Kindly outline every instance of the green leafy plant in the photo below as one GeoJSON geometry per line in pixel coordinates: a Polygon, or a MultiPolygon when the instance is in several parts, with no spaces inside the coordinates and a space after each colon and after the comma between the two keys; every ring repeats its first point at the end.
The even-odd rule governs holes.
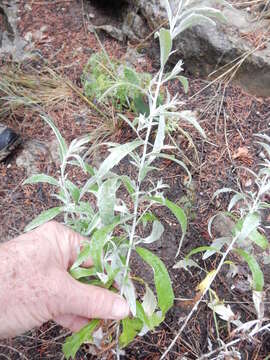
{"type": "MultiPolygon", "coordinates": [[[[82,81],[85,95],[93,101],[99,101],[102,99],[107,104],[112,104],[117,111],[128,110],[137,113],[145,113],[149,114],[149,108],[145,96],[145,92],[151,80],[151,75],[148,73],[138,73],[131,67],[126,66],[119,61],[110,58],[104,50],[100,52],[92,55],[84,69],[82,77],[82,81]],[[118,86],[104,96],[105,93],[115,84],[119,84],[120,81],[122,86],[118,86]]],[[[161,103],[161,94],[158,99],[161,103]]]]}
{"type": "Polygon", "coordinates": [[[179,112],[180,101],[177,96],[172,97],[167,90],[161,103],[160,98],[169,81],[177,79],[186,87],[188,81],[181,75],[183,62],[179,61],[169,73],[165,72],[165,67],[173,51],[173,39],[187,28],[203,20],[213,22],[207,15],[207,9],[210,16],[217,16],[219,12],[206,7],[196,7],[192,10],[193,1],[185,2],[180,1],[174,15],[168,1],[164,1],[169,20],[169,29],[162,28],[156,35],[160,44],[160,70],[146,81],[131,69],[127,68],[123,70],[123,74],[115,78],[115,65],[109,61],[105,65],[108,70],[100,71],[102,60],[98,55],[91,60],[90,67],[94,73],[92,82],[87,77],[89,68],[85,70],[84,77],[85,90],[91,98],[99,90],[100,100],[109,99],[122,109],[132,100],[135,106],[135,92],[142,96],[148,111],[138,111],[138,115],[132,123],[126,116],[120,113],[121,118],[128,123],[136,135],[136,140],[122,145],[107,143],[109,154],[97,169],[90,166],[86,160],[88,138],[76,139],[68,146],[53,122],[49,117],[42,115],[43,120],[49,124],[58,140],[61,163],[59,180],[43,174],[33,176],[24,183],[31,184],[44,181],[55,187],[55,196],[63,205],[45,211],[29,224],[25,230],[30,230],[60,214],[64,214],[64,223],[76,230],[86,237],[85,246],[70,269],[70,274],[76,279],[85,283],[98,285],[119,292],[129,303],[131,316],[120,322],[101,323],[98,319],[94,319],[85,327],[67,339],[63,347],[66,358],[74,357],[80,346],[86,341],[94,341],[96,332],[102,329],[103,343],[107,344],[113,341],[117,344],[117,357],[120,358],[120,349],[126,346],[138,335],[142,335],[158,326],[165,318],[167,311],[173,306],[174,294],[168,272],[162,261],[152,252],[144,247],[158,240],[163,234],[164,228],[160,221],[150,210],[152,206],[166,206],[176,217],[182,229],[182,234],[177,255],[180,250],[187,228],[187,218],[183,210],[165,197],[164,191],[168,186],[161,180],[146,182],[147,177],[152,171],[157,169],[159,159],[168,159],[183,167],[191,179],[190,174],[185,164],[171,155],[165,154],[168,147],[165,143],[166,125],[172,118],[189,123],[205,136],[195,117],[186,112],[179,112]],[[130,260],[135,253],[153,270],[154,288],[143,279],[133,274],[134,269],[130,269],[130,260]],[[80,167],[90,177],[82,187],[69,180],[68,170],[70,166],[80,167]],[[122,176],[115,173],[115,168],[126,156],[136,171],[137,177],[133,179],[126,175],[122,176]],[[93,267],[87,270],[80,265],[91,256],[93,267]],[[150,235],[142,236],[139,230],[147,224],[151,228],[150,235]],[[120,189],[125,188],[129,195],[129,204],[122,198],[120,189]],[[143,295],[139,296],[136,287],[137,282],[144,290],[143,295]]]}

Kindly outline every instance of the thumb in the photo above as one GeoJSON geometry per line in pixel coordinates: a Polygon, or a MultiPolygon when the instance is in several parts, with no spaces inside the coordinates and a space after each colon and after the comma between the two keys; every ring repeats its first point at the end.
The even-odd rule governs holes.
{"type": "Polygon", "coordinates": [[[128,316],[129,314],[129,307],[124,298],[106,289],[100,287],[84,284],[77,281],[67,274],[66,277],[66,286],[61,288],[67,289],[64,292],[64,297],[61,308],[61,314],[71,314],[87,318],[112,319],[119,320],[128,316]]]}

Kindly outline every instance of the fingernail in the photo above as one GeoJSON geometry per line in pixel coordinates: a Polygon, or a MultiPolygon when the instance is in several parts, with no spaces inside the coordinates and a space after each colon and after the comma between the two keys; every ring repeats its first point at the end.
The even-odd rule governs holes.
{"type": "Polygon", "coordinates": [[[119,317],[119,319],[127,317],[129,314],[129,307],[127,303],[123,298],[119,296],[114,300],[112,308],[112,317],[118,319],[119,317]]]}

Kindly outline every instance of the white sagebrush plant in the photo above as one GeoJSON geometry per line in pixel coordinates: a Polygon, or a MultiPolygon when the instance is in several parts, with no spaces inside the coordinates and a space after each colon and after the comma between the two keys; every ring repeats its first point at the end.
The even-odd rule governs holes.
{"type": "MultiPolygon", "coordinates": [[[[189,271],[188,268],[195,267],[200,267],[190,256],[200,253],[204,253],[201,259],[205,260],[217,253],[224,256],[218,267],[208,273],[203,281],[199,284],[198,289],[201,293],[209,292],[210,298],[208,305],[220,318],[236,326],[234,334],[246,333],[251,337],[258,333],[264,322],[269,320],[264,317],[264,275],[257,258],[259,248],[261,254],[260,258],[265,264],[269,264],[269,259],[270,245],[265,233],[265,228],[262,223],[262,216],[264,211],[270,208],[270,203],[266,201],[266,196],[269,192],[270,188],[270,136],[260,133],[257,137],[262,141],[256,141],[263,149],[266,154],[257,174],[250,169],[246,169],[254,179],[254,187],[250,190],[244,191],[239,183],[239,192],[231,188],[224,188],[219,190],[214,193],[213,198],[223,193],[230,192],[234,194],[229,203],[227,211],[221,214],[229,217],[234,223],[230,236],[213,239],[211,246],[202,246],[193,250],[182,260],[175,265],[175,268],[182,268],[189,271]],[[225,305],[224,301],[220,300],[215,292],[211,289],[211,285],[222,265],[226,264],[230,266],[232,275],[237,273],[237,267],[235,263],[231,261],[225,260],[231,251],[235,253],[246,262],[250,270],[250,279],[253,301],[257,316],[257,318],[243,324],[232,311],[229,305],[225,305]]],[[[210,236],[213,237],[211,229],[214,219],[219,213],[210,219],[208,229],[210,236]]]]}
{"type": "MultiPolygon", "coordinates": [[[[169,29],[161,28],[156,35],[159,39],[160,47],[160,69],[151,80],[147,90],[141,88],[135,71],[128,85],[139,89],[148,101],[149,115],[140,114],[132,124],[123,114],[118,115],[126,121],[136,134],[136,140],[122,145],[108,143],[109,155],[97,169],[91,167],[85,160],[84,154],[88,138],[74,140],[68,146],[51,119],[46,115],[41,116],[52,128],[58,140],[61,163],[59,180],[43,174],[33,176],[24,183],[29,184],[44,182],[55,186],[57,198],[63,205],[45,211],[29,224],[26,229],[28,231],[64,212],[64,222],[87,238],[85,245],[70,270],[70,274],[76,279],[85,283],[93,284],[117,291],[127,299],[131,310],[131,316],[119,322],[110,322],[107,329],[102,327],[103,345],[115,341],[117,345],[117,357],[120,357],[120,349],[126,346],[138,335],[142,335],[158,326],[164,319],[167,311],[173,306],[174,294],[169,275],[163,262],[154,254],[141,245],[152,243],[160,238],[164,230],[163,226],[150,209],[152,205],[164,205],[170,209],[179,222],[182,230],[178,254],[187,229],[187,217],[180,207],[164,197],[163,190],[168,186],[160,180],[143,190],[142,185],[149,172],[155,169],[154,163],[157,158],[166,158],[174,161],[186,170],[190,178],[190,174],[184,163],[172,156],[165,154],[168,147],[165,143],[166,122],[171,118],[189,122],[204,136],[204,132],[194,117],[187,112],[178,112],[180,102],[177,96],[171,97],[167,90],[163,104],[159,101],[161,90],[165,88],[170,80],[179,79],[187,90],[187,78],[179,75],[182,71],[182,61],[178,62],[169,73],[165,72],[165,67],[172,52],[174,38],[187,28],[203,21],[214,23],[209,17],[223,18],[219,11],[208,7],[198,6],[196,1],[179,1],[175,14],[168,1],[164,0],[164,4],[169,18],[169,29]],[[144,280],[131,276],[130,259],[135,252],[153,269],[155,293],[144,280]],[[68,179],[67,165],[78,166],[89,174],[89,179],[81,188],[68,179]],[[126,156],[137,171],[137,179],[131,179],[127,175],[119,176],[112,170],[126,156]],[[124,186],[128,192],[132,205],[131,209],[118,194],[119,186],[124,186]],[[147,223],[152,224],[151,234],[144,238],[139,235],[138,227],[147,223]],[[146,288],[144,296],[139,300],[133,281],[137,281],[146,288]],[[93,268],[86,269],[81,266],[90,256],[93,262],[93,268]],[[90,193],[96,198],[95,205],[85,200],[86,193],[90,193]],[[149,140],[154,132],[155,136],[153,145],[149,140]]],[[[85,342],[94,341],[97,330],[100,338],[101,321],[94,319],[89,324],[66,340],[63,349],[66,358],[74,358],[78,349],[85,342]]],[[[102,97],[124,83],[120,82],[114,84],[102,97]]]]}

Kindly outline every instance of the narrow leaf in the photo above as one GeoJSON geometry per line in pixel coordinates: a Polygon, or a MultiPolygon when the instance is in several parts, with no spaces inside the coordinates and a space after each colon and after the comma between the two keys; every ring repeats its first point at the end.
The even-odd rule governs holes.
{"type": "Polygon", "coordinates": [[[187,230],[187,218],[185,213],[182,208],[177,205],[169,200],[155,197],[151,197],[150,200],[154,201],[163,205],[167,206],[175,216],[177,219],[181,227],[182,233],[181,239],[180,240],[179,247],[177,252],[176,257],[178,256],[182,245],[183,240],[187,230]]]}
{"type": "Polygon", "coordinates": [[[260,268],[255,258],[250,254],[241,249],[235,249],[235,253],[236,252],[247,262],[252,274],[253,282],[253,290],[258,291],[263,291],[264,283],[264,278],[263,273],[260,268]]]}
{"type": "Polygon", "coordinates": [[[151,266],[154,272],[154,281],[156,289],[158,300],[158,305],[164,316],[168,310],[173,306],[174,299],[174,295],[172,287],[170,278],[167,270],[163,262],[155,255],[148,250],[143,248],[137,247],[136,250],[139,255],[147,264],[151,266]]]}
{"type": "Polygon", "coordinates": [[[89,324],[82,328],[79,332],[75,333],[66,339],[64,344],[63,347],[63,352],[67,360],[71,358],[74,359],[76,355],[77,352],[82,344],[88,341],[91,341],[93,332],[99,324],[100,320],[93,319],[89,324]]]}
{"type": "Polygon", "coordinates": [[[59,184],[57,180],[50,176],[43,174],[36,174],[27,179],[23,182],[23,185],[28,184],[45,183],[52,184],[50,185],[58,186],[59,188],[59,184]]]}
{"type": "Polygon", "coordinates": [[[59,146],[59,150],[61,162],[64,158],[66,156],[67,152],[68,149],[65,141],[60,133],[58,129],[55,125],[53,121],[48,116],[40,115],[43,120],[51,127],[58,141],[59,146]]]}
{"type": "Polygon", "coordinates": [[[24,231],[27,232],[53,219],[63,211],[63,208],[61,207],[55,207],[41,213],[38,217],[31,222],[25,227],[24,231]]]}
{"type": "Polygon", "coordinates": [[[99,188],[97,195],[97,203],[99,210],[100,217],[104,225],[108,225],[113,222],[114,216],[114,210],[116,202],[116,192],[118,189],[120,185],[119,179],[117,178],[111,178],[113,179],[109,179],[102,183],[102,184],[99,188]]]}
{"type": "Polygon", "coordinates": [[[123,348],[127,346],[130,342],[132,342],[136,335],[139,333],[143,326],[143,324],[141,320],[137,318],[132,318],[134,319],[125,318],[127,319],[122,320],[122,325],[123,329],[119,339],[120,343],[120,347],[123,348]]]}
{"type": "Polygon", "coordinates": [[[171,35],[169,30],[163,28],[159,31],[160,47],[160,51],[161,67],[163,68],[165,65],[170,55],[172,48],[172,40],[171,35]]]}
{"type": "Polygon", "coordinates": [[[153,224],[152,232],[151,233],[148,237],[142,240],[143,243],[147,243],[148,244],[152,243],[160,239],[160,238],[164,231],[164,227],[163,226],[159,221],[155,220],[153,224]]]}

